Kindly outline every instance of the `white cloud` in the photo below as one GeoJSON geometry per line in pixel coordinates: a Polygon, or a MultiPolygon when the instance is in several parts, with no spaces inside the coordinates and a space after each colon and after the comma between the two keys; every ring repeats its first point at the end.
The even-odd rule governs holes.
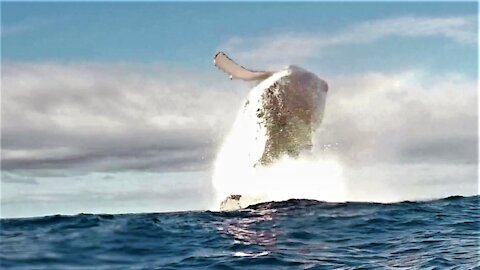
{"type": "Polygon", "coordinates": [[[231,109],[239,106],[245,89],[237,84],[232,84],[221,74],[217,77],[186,70],[170,70],[156,66],[139,66],[84,64],[46,64],[8,63],[3,67],[2,90],[2,105],[3,165],[5,169],[67,167],[72,164],[83,165],[89,170],[125,167],[124,169],[135,168],[167,169],[162,164],[170,166],[172,170],[201,167],[213,156],[212,150],[218,142],[217,138],[236,111],[231,109]]]}
{"type": "Polygon", "coordinates": [[[330,85],[324,122],[317,135],[320,144],[338,144],[337,149],[346,159],[364,162],[426,163],[475,163],[477,155],[477,81],[455,74],[436,76],[413,70],[395,74],[373,73],[333,77],[328,80],[330,85]]]}
{"type": "Polygon", "coordinates": [[[258,37],[232,37],[218,48],[225,51],[249,66],[277,68],[279,64],[292,63],[300,63],[309,58],[322,57],[322,49],[339,46],[374,42],[389,37],[419,38],[424,37],[442,37],[457,43],[472,46],[477,44],[477,24],[475,15],[466,17],[447,17],[443,18],[427,17],[404,17],[367,21],[347,27],[345,30],[334,33],[279,33],[268,36],[258,37]]]}
{"type": "MultiPolygon", "coordinates": [[[[4,66],[2,84],[2,165],[5,170],[32,169],[76,169],[88,171],[141,169],[168,171],[203,170],[209,168],[225,133],[229,128],[251,84],[231,81],[215,71],[202,73],[184,70],[170,70],[157,66],[141,66],[78,64],[28,64],[10,63],[4,66]]],[[[476,81],[457,74],[432,75],[418,70],[410,70],[399,73],[370,73],[351,75],[336,75],[326,79],[330,85],[324,122],[317,135],[319,146],[338,143],[338,153],[347,160],[364,161],[413,162],[419,160],[429,162],[474,162],[476,158],[477,114],[476,81]]]]}

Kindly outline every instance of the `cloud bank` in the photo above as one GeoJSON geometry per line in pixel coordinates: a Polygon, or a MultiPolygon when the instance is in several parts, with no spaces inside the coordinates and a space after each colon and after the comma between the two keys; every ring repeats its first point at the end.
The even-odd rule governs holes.
{"type": "Polygon", "coordinates": [[[317,136],[320,145],[333,145],[335,151],[340,151],[345,158],[359,162],[418,163],[477,163],[477,157],[477,86],[476,81],[457,74],[452,74],[439,76],[429,75],[424,72],[412,70],[393,74],[386,74],[373,72],[355,76],[339,76],[331,79],[325,120],[317,136]]]}
{"type": "Polygon", "coordinates": [[[25,64],[14,63],[4,65],[2,77],[2,165],[5,170],[30,169],[81,168],[88,171],[141,169],[170,170],[176,171],[202,169],[212,157],[217,138],[234,113],[242,94],[235,87],[215,78],[206,78],[201,74],[193,72],[170,70],[158,67],[137,67],[117,65],[73,64],[25,64]]]}
{"type": "MultiPolygon", "coordinates": [[[[229,128],[251,84],[239,82],[230,82],[224,77],[185,71],[168,71],[164,68],[78,64],[15,64],[5,65],[2,76],[2,164],[4,170],[74,169],[88,171],[148,170],[171,171],[208,170],[225,133],[229,128]]],[[[433,75],[417,69],[396,73],[369,72],[355,75],[338,75],[327,79],[330,85],[324,122],[317,134],[317,151],[335,151],[347,161],[410,163],[417,162],[474,163],[477,156],[477,102],[476,81],[458,74],[433,75]]]]}

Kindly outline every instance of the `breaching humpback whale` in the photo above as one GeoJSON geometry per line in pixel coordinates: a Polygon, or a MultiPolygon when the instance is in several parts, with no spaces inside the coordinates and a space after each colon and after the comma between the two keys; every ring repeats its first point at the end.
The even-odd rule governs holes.
{"type": "Polygon", "coordinates": [[[276,72],[266,71],[253,71],[237,64],[224,53],[219,51],[214,58],[214,65],[229,75],[230,79],[237,79],[256,82],[257,84],[250,90],[248,97],[238,115],[230,134],[226,139],[218,153],[212,182],[219,198],[227,198],[221,203],[220,210],[232,210],[242,208],[256,201],[242,195],[242,187],[230,181],[232,174],[243,175],[248,179],[248,172],[272,165],[278,160],[285,156],[296,158],[312,147],[312,135],[322,120],[328,87],[327,83],[314,74],[296,66],[292,65],[276,72]]]}
{"type": "Polygon", "coordinates": [[[265,126],[267,138],[263,152],[256,165],[269,165],[284,155],[296,157],[304,150],[309,150],[312,146],[312,135],[322,120],[328,86],[326,82],[314,74],[296,66],[292,65],[278,72],[252,71],[239,65],[232,60],[224,52],[218,52],[214,58],[214,64],[229,75],[231,79],[238,79],[259,81],[257,88],[261,86],[261,95],[259,105],[256,112],[260,125],[265,126]],[[268,83],[261,83],[270,80],[268,83]]]}

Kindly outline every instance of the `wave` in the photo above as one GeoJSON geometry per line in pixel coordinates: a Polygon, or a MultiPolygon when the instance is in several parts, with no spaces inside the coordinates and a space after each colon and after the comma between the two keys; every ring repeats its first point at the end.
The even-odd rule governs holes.
{"type": "Polygon", "coordinates": [[[351,268],[375,269],[382,268],[417,268],[472,269],[480,265],[477,254],[480,222],[480,196],[463,197],[455,196],[443,199],[424,202],[404,202],[388,204],[359,202],[336,203],[295,199],[279,202],[264,202],[238,211],[226,212],[202,211],[138,214],[104,215],[81,214],[73,216],[51,216],[38,218],[0,219],[0,268],[5,269],[193,269],[220,268],[251,269],[253,264],[260,269],[351,268]]]}

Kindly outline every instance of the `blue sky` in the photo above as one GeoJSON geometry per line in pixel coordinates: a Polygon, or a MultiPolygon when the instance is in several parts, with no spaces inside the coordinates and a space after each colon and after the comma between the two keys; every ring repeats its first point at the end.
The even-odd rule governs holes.
{"type": "Polygon", "coordinates": [[[62,3],[2,2],[2,217],[91,212],[107,212],[112,213],[206,209],[213,192],[210,183],[212,167],[217,151],[230,128],[251,84],[229,80],[212,65],[213,54],[221,49],[240,63],[253,69],[276,70],[290,64],[300,65],[325,79],[330,85],[324,122],[316,137],[316,145],[339,144],[337,152],[355,189],[349,199],[383,201],[472,194],[477,182],[477,114],[478,4],[474,2],[336,3],[183,3],[62,3]],[[368,191],[371,186],[383,191],[375,195],[389,194],[389,198],[372,197],[368,191]],[[358,164],[368,164],[368,171],[358,164]]]}
{"type": "MultiPolygon", "coordinates": [[[[3,3],[2,22],[3,31],[8,32],[2,36],[3,60],[49,61],[100,61],[155,62],[209,68],[211,60],[210,56],[225,42],[232,37],[269,36],[279,32],[292,33],[316,33],[329,34],[343,30],[356,23],[395,17],[434,17],[477,16],[476,3],[413,3],[203,3],[3,3]]],[[[327,62],[337,69],[363,70],[367,67],[387,70],[393,63],[395,67],[413,65],[461,70],[475,77],[476,58],[470,57],[477,52],[475,46],[459,46],[435,36],[412,40],[399,38],[381,41],[374,45],[358,46],[352,50],[344,49],[327,62]],[[348,61],[345,59],[358,59],[360,55],[369,55],[368,59],[360,57],[361,63],[348,61]],[[456,50],[455,57],[448,57],[451,50],[456,50]]]]}

